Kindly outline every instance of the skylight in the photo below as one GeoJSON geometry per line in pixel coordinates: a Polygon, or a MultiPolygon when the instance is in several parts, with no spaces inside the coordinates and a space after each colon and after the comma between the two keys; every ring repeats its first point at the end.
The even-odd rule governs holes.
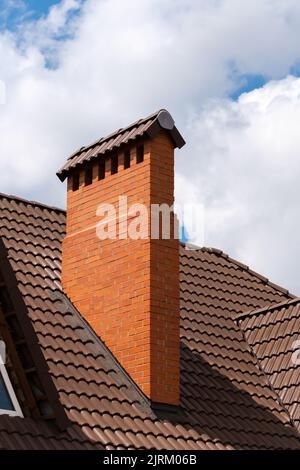
{"type": "Polygon", "coordinates": [[[0,414],[6,414],[12,416],[16,416],[23,417],[23,415],[17,399],[12,386],[4,364],[0,364],[0,414]]]}

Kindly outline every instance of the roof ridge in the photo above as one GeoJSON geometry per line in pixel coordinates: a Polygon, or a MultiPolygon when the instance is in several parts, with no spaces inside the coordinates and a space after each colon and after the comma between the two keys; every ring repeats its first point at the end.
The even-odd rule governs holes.
{"type": "Polygon", "coordinates": [[[66,213],[66,210],[55,206],[45,204],[45,203],[40,202],[33,200],[31,200],[14,195],[2,193],[0,191],[0,198],[5,198],[11,200],[22,202],[25,204],[36,206],[55,211],[56,212],[66,213]]]}
{"type": "Polygon", "coordinates": [[[120,148],[130,144],[142,137],[153,139],[162,130],[167,131],[172,139],[175,148],[182,148],[185,142],[175,125],[175,122],[171,115],[166,109],[163,108],[148,116],[140,119],[130,124],[126,127],[119,128],[112,133],[99,139],[94,142],[75,151],[67,160],[57,173],[58,178],[62,181],[76,168],[80,167],[88,162],[90,163],[97,158],[113,151],[119,151],[120,148]]]}
{"type": "Polygon", "coordinates": [[[155,117],[161,112],[166,110],[165,108],[161,108],[161,109],[144,118],[141,118],[137,120],[129,125],[125,127],[122,127],[105,136],[104,136],[99,139],[99,138],[92,143],[82,147],[76,150],[73,154],[68,157],[68,161],[74,158],[77,154],[85,150],[86,150],[90,149],[104,141],[111,139],[111,138],[120,133],[122,133],[155,117]]]}
{"type": "Polygon", "coordinates": [[[184,248],[189,246],[192,247],[187,249],[205,252],[212,253],[225,259],[229,261],[247,272],[251,274],[259,279],[267,285],[280,292],[287,295],[292,299],[297,298],[294,294],[290,293],[289,290],[282,287],[270,281],[268,278],[253,270],[247,265],[231,257],[226,253],[220,249],[212,247],[199,247],[193,244],[182,242],[181,243],[184,248]]]}
{"type": "Polygon", "coordinates": [[[245,319],[243,318],[248,318],[252,316],[268,312],[272,312],[274,310],[299,303],[300,301],[300,297],[296,297],[291,299],[285,299],[287,300],[274,304],[270,304],[270,305],[254,309],[251,309],[248,311],[240,313],[235,317],[235,320],[238,321],[245,319]]]}

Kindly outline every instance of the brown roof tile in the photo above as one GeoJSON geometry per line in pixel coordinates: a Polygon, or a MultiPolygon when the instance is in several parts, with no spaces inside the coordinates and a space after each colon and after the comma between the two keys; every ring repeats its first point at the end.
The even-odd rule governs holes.
{"type": "Polygon", "coordinates": [[[186,143],[175,126],[172,118],[168,111],[162,109],[157,112],[143,119],[138,120],[126,128],[122,128],[109,135],[98,140],[92,144],[81,148],[69,157],[67,161],[57,174],[59,178],[63,181],[71,170],[80,167],[83,163],[87,163],[104,154],[120,148],[120,147],[132,142],[141,137],[146,136],[154,137],[158,133],[160,129],[165,129],[169,132],[175,146],[176,147],[180,148],[186,143]]]}
{"type": "MultiPolygon", "coordinates": [[[[92,332],[78,313],[62,294],[60,284],[60,248],[65,226],[65,212],[15,198],[2,196],[0,200],[0,234],[4,241],[28,310],[28,314],[37,334],[61,403],[73,425],[61,436],[56,434],[48,440],[44,422],[38,430],[44,440],[34,442],[36,447],[50,446],[80,448],[93,442],[108,449],[221,449],[300,448],[299,435],[291,423],[290,415],[280,402],[278,394],[270,386],[269,379],[259,366],[255,355],[246,340],[247,336],[234,319],[239,313],[290,300],[289,294],[218,250],[209,249],[187,250],[182,246],[180,255],[181,277],[181,408],[174,414],[161,410],[151,410],[147,401],[116,362],[99,338],[92,332]]],[[[27,428],[33,420],[16,421],[15,432],[9,433],[1,423],[12,418],[0,417],[0,446],[15,448],[29,447],[33,445],[27,438],[21,442],[22,436],[30,433],[27,428]]],[[[293,401],[296,392],[279,369],[281,391],[293,401]]],[[[289,379],[296,386],[296,378],[291,375],[289,379]]],[[[300,407],[296,408],[293,416],[298,416],[300,407]]]]}
{"type": "Polygon", "coordinates": [[[286,408],[298,429],[300,430],[300,365],[294,364],[292,360],[293,353],[295,352],[295,342],[299,341],[300,327],[300,298],[288,301],[282,302],[269,308],[256,310],[239,315],[238,320],[241,326],[244,331],[245,337],[258,359],[263,370],[266,374],[272,386],[279,396],[283,404],[286,408]]]}

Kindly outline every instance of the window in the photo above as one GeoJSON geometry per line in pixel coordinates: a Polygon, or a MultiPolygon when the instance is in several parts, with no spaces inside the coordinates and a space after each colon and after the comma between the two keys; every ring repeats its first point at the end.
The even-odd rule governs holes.
{"type": "Polygon", "coordinates": [[[143,145],[139,145],[137,148],[137,155],[136,159],[137,163],[142,163],[144,160],[144,147],[143,145]]]}
{"type": "Polygon", "coordinates": [[[118,173],[118,156],[117,154],[113,156],[112,155],[111,162],[111,173],[112,175],[118,173]]]}
{"type": "Polygon", "coordinates": [[[77,172],[73,174],[72,179],[72,190],[75,191],[79,189],[79,172],[77,172]]]}
{"type": "Polygon", "coordinates": [[[126,149],[124,153],[124,169],[126,169],[130,168],[131,161],[130,160],[130,149],[126,149]]]}
{"type": "Polygon", "coordinates": [[[6,414],[12,416],[16,416],[23,417],[23,415],[17,399],[12,386],[4,364],[0,363],[0,414],[6,414]]]}
{"type": "Polygon", "coordinates": [[[93,166],[91,165],[87,167],[85,171],[85,186],[91,185],[93,181],[93,166]]]}

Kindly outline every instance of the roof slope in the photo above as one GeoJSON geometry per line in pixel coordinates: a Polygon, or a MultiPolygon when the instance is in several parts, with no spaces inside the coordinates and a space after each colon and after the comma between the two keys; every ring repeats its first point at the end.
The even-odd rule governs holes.
{"type": "MultiPolygon", "coordinates": [[[[44,422],[40,420],[36,420],[29,418],[10,417],[5,415],[0,415],[0,450],[91,450],[95,449],[95,445],[86,438],[86,436],[81,436],[74,426],[70,431],[63,432],[59,432],[55,429],[53,429],[44,422]]],[[[99,444],[100,450],[102,448],[99,444]]]]}
{"type": "MultiPolygon", "coordinates": [[[[276,393],[270,388],[268,378],[258,366],[255,358],[234,318],[237,313],[289,299],[289,295],[217,250],[203,250],[191,251],[181,248],[181,408],[173,414],[164,410],[153,412],[148,403],[106,349],[61,292],[60,277],[61,243],[65,228],[65,212],[15,198],[2,196],[0,200],[0,233],[6,245],[10,262],[14,270],[32,322],[63,405],[69,418],[75,424],[67,430],[76,446],[84,436],[110,449],[147,448],[165,449],[300,448],[299,435],[291,424],[289,415],[281,404],[276,393]]],[[[0,426],[0,444],[2,438],[0,426]]]]}
{"type": "Polygon", "coordinates": [[[172,117],[166,110],[162,109],[147,117],[139,120],[124,128],[119,129],[111,134],[98,140],[92,144],[81,148],[69,157],[67,161],[57,174],[59,178],[63,181],[71,170],[77,168],[84,163],[91,161],[99,156],[115,150],[127,144],[135,141],[139,138],[145,136],[153,137],[162,129],[168,131],[174,143],[174,146],[180,148],[185,144],[185,142],[175,125],[172,117]]]}
{"type": "Polygon", "coordinates": [[[300,349],[300,299],[293,299],[268,308],[255,310],[239,316],[239,322],[245,333],[245,338],[258,358],[262,369],[269,378],[271,384],[278,394],[283,404],[286,408],[291,416],[298,430],[300,430],[300,365],[297,353],[300,349]]]}

